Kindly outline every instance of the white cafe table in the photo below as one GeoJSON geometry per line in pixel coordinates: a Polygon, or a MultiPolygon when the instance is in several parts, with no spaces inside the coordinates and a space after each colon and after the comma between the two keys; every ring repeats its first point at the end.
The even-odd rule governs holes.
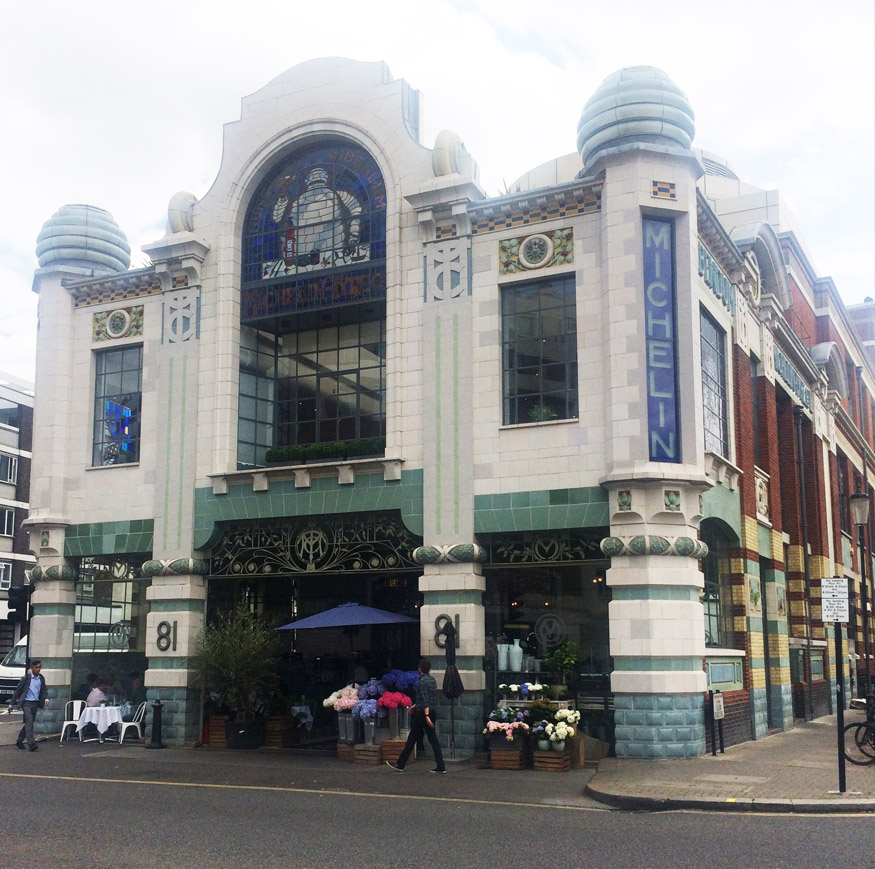
{"type": "Polygon", "coordinates": [[[106,731],[114,724],[120,724],[122,721],[122,708],[117,706],[97,706],[95,707],[85,707],[77,723],[77,732],[81,732],[82,729],[89,724],[94,724],[99,734],[100,741],[103,742],[106,731]]]}

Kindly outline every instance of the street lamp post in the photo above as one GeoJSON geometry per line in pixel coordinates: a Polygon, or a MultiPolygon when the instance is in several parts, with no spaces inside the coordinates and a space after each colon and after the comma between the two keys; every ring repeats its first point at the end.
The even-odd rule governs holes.
{"type": "Polygon", "coordinates": [[[868,598],[866,563],[867,557],[865,547],[865,530],[868,525],[870,505],[870,501],[868,493],[859,492],[850,496],[849,501],[854,524],[857,526],[861,581],[861,598],[864,666],[864,689],[862,694],[858,683],[858,693],[862,696],[868,696],[871,691],[871,682],[869,674],[869,661],[870,657],[869,638],[868,598]]]}

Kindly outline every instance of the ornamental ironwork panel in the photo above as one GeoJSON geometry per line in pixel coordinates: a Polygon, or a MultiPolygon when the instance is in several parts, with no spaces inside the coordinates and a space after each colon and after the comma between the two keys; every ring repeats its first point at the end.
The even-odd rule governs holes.
{"type": "Polygon", "coordinates": [[[96,582],[117,582],[145,578],[142,567],[148,557],[147,555],[110,555],[106,556],[84,557],[80,559],[78,571],[79,581],[83,583],[96,582]]]}
{"type": "Polygon", "coordinates": [[[572,563],[605,559],[598,545],[606,529],[587,529],[585,530],[564,530],[546,533],[526,532],[510,535],[478,535],[481,544],[485,546],[489,554],[488,563],[493,565],[504,564],[523,564],[572,563]]]}
{"type": "Polygon", "coordinates": [[[414,549],[421,545],[421,539],[407,530],[397,515],[390,513],[309,517],[296,521],[228,526],[212,554],[212,576],[245,576],[294,574],[304,572],[353,572],[422,570],[411,558],[414,549]]]}

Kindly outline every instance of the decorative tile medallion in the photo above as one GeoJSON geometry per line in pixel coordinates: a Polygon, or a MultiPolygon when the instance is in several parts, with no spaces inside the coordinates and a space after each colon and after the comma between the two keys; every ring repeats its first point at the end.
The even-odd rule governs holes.
{"type": "Polygon", "coordinates": [[[144,306],[140,305],[127,308],[121,308],[109,311],[100,312],[93,315],[92,338],[93,342],[98,342],[123,338],[141,336],[143,332],[143,324],[144,306]]]}
{"type": "Polygon", "coordinates": [[[617,494],[618,511],[623,512],[631,510],[632,502],[631,490],[620,490],[617,494]]]}
{"type": "Polygon", "coordinates": [[[673,512],[677,512],[680,511],[681,498],[679,490],[664,490],[664,502],[666,510],[673,512]]]}
{"type": "Polygon", "coordinates": [[[499,273],[503,275],[573,263],[573,231],[570,227],[532,235],[501,240],[499,244],[499,273]]]}
{"type": "Polygon", "coordinates": [[[676,200],[676,184],[673,182],[666,182],[654,180],[652,182],[652,197],[676,200]]]}

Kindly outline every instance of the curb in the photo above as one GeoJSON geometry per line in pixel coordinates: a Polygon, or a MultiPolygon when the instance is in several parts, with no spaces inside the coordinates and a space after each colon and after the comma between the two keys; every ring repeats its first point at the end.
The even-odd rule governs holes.
{"type": "Polygon", "coordinates": [[[875,799],[869,798],[857,800],[849,799],[819,800],[813,799],[745,798],[654,798],[628,794],[623,794],[602,790],[588,783],[585,788],[586,795],[611,807],[629,811],[644,811],[655,812],[685,810],[740,813],[780,813],[829,814],[846,813],[875,814],[875,799]]]}

